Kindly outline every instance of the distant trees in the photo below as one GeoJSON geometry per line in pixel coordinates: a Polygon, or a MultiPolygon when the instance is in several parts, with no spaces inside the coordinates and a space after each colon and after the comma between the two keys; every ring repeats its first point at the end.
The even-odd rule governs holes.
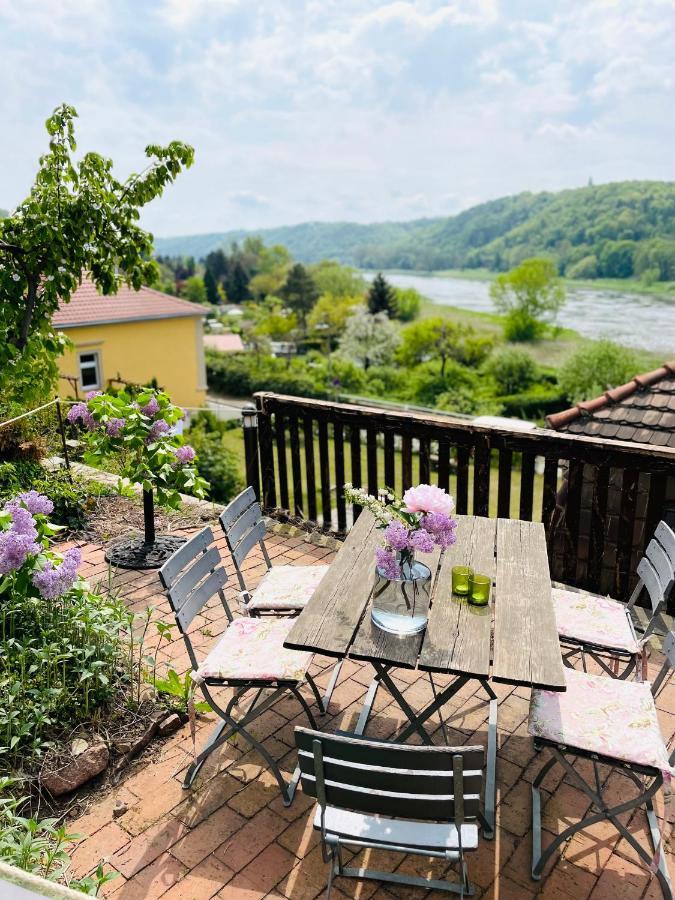
{"type": "Polygon", "coordinates": [[[532,357],[522,350],[507,347],[494,354],[488,361],[486,368],[488,372],[494,379],[501,394],[507,395],[520,393],[526,391],[535,383],[538,373],[538,368],[532,357]]]}
{"type": "Polygon", "coordinates": [[[640,370],[640,362],[635,353],[627,348],[618,345],[606,339],[586,344],[566,361],[559,372],[558,380],[561,388],[569,401],[574,403],[598,397],[607,390],[629,382],[640,370]]]}
{"type": "Polygon", "coordinates": [[[529,341],[541,336],[548,324],[552,323],[565,300],[564,288],[557,276],[557,269],[549,259],[534,258],[526,260],[507,274],[498,276],[490,286],[490,294],[498,312],[505,316],[504,334],[506,339],[512,341],[529,341]]]}
{"type": "Polygon", "coordinates": [[[340,351],[347,357],[362,366],[367,371],[371,366],[388,364],[392,359],[400,340],[398,329],[383,310],[372,315],[365,307],[361,307],[347,320],[346,327],[340,345],[340,351]]]}
{"type": "Polygon", "coordinates": [[[196,274],[186,280],[182,292],[185,298],[193,302],[202,304],[207,302],[207,294],[204,279],[196,274]]]}
{"type": "Polygon", "coordinates": [[[383,312],[391,316],[395,310],[395,293],[394,289],[387,281],[380,271],[374,278],[368,291],[367,298],[368,311],[372,314],[383,312]]]}
{"type": "Polygon", "coordinates": [[[367,285],[364,279],[358,272],[349,266],[345,266],[331,260],[325,260],[310,267],[309,271],[321,295],[329,295],[335,298],[354,297],[361,297],[365,294],[367,285]]]}
{"type": "Polygon", "coordinates": [[[422,296],[414,287],[402,288],[394,288],[394,307],[393,316],[401,321],[413,321],[419,314],[422,301],[422,296]]]}
{"type": "Polygon", "coordinates": [[[210,270],[206,269],[203,280],[205,289],[206,297],[209,303],[216,304],[220,302],[220,296],[218,290],[218,286],[215,278],[210,270]]]}
{"type": "Polygon", "coordinates": [[[296,313],[302,330],[306,332],[307,317],[319,297],[319,292],[312,278],[302,264],[297,263],[290,269],[285,283],[280,292],[280,296],[291,310],[296,313]]]}
{"type": "Polygon", "coordinates": [[[444,377],[448,361],[452,359],[464,365],[472,367],[480,365],[490,352],[493,344],[492,340],[478,337],[470,326],[462,325],[440,317],[426,319],[410,325],[403,330],[401,346],[398,352],[398,357],[404,365],[411,367],[424,362],[436,360],[440,363],[440,374],[444,377]]]}

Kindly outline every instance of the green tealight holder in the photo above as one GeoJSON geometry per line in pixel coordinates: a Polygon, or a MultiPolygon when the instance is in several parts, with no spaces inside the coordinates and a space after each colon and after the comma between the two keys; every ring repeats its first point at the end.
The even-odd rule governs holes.
{"type": "Polygon", "coordinates": [[[469,590],[468,599],[471,604],[477,606],[485,606],[489,604],[492,580],[490,577],[474,573],[469,578],[469,590]]]}
{"type": "Polygon", "coordinates": [[[452,593],[461,596],[465,596],[469,595],[470,587],[470,578],[474,575],[473,571],[470,567],[460,566],[456,566],[452,568],[451,578],[452,576],[452,593]]]}

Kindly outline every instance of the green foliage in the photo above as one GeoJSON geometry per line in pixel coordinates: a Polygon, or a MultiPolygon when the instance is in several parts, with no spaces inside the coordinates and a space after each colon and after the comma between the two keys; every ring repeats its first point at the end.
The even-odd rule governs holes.
{"type": "Polygon", "coordinates": [[[380,272],[374,278],[368,291],[367,298],[367,303],[368,311],[374,315],[378,313],[385,313],[390,316],[394,315],[396,308],[396,297],[394,289],[380,272]]]}
{"type": "Polygon", "coordinates": [[[382,365],[391,362],[400,340],[398,328],[391,322],[386,312],[370,313],[363,307],[357,309],[348,319],[340,344],[340,350],[343,355],[361,365],[367,370],[372,365],[382,365]]]}
{"type": "Polygon", "coordinates": [[[205,290],[207,302],[213,305],[217,304],[221,301],[221,297],[219,293],[217,283],[211,271],[207,269],[204,274],[203,282],[205,290]]]}
{"type": "MultiPolygon", "coordinates": [[[[100,393],[90,397],[85,406],[94,424],[81,433],[89,448],[84,460],[99,467],[111,458],[116,460],[119,466],[123,486],[124,481],[141,484],[144,490],[153,490],[160,505],[176,508],[180,505],[180,491],[202,498],[208,486],[193,463],[180,460],[182,439],[171,430],[184,416],[183,409],[172,404],[167,394],[156,390],[143,390],[133,399],[128,392],[122,391],[116,395],[100,393]]],[[[87,417],[82,407],[71,407],[69,419],[87,424],[87,417]]]]}
{"type": "Polygon", "coordinates": [[[556,275],[555,265],[549,260],[532,258],[525,260],[508,274],[498,276],[490,287],[490,295],[499,313],[506,317],[504,333],[507,340],[516,341],[531,341],[543,334],[548,323],[552,322],[565,300],[565,291],[556,275]]]}
{"type": "Polygon", "coordinates": [[[598,277],[599,267],[597,258],[593,253],[585,256],[577,262],[567,268],[565,273],[568,278],[575,279],[593,279],[598,277]]]}
{"type": "Polygon", "coordinates": [[[156,197],[176,178],[182,169],[192,164],[194,153],[190,146],[176,141],[165,147],[150,144],[145,150],[150,163],[142,173],[120,183],[112,174],[112,161],[90,151],[75,163],[73,156],[76,149],[74,128],[75,108],[63,104],[46,121],[50,150],[40,158],[38,173],[29,195],[8,218],[0,219],[0,369],[0,394],[19,397],[26,403],[48,395],[56,376],[55,358],[63,351],[63,341],[51,327],[51,317],[60,302],[68,302],[84,271],[89,272],[103,294],[114,294],[122,281],[138,289],[143,282],[151,281],[157,268],[151,259],[152,237],[137,225],[140,209],[156,197]]]}
{"type": "Polygon", "coordinates": [[[197,275],[192,275],[185,283],[181,293],[189,301],[201,304],[207,303],[207,292],[204,279],[197,275]]]}
{"type": "Polygon", "coordinates": [[[641,371],[639,360],[634,352],[605,339],[585,345],[566,361],[559,373],[559,383],[561,389],[570,402],[574,403],[595,398],[607,390],[626,383],[641,371]]]}
{"type": "Polygon", "coordinates": [[[252,354],[225,354],[210,350],[206,350],[207,376],[209,387],[216,392],[238,397],[248,397],[256,391],[265,390],[297,396],[304,396],[322,399],[328,397],[328,389],[325,381],[318,383],[316,378],[303,359],[296,358],[285,360],[269,356],[256,357],[252,354]]]}
{"type": "Polygon", "coordinates": [[[402,321],[407,322],[414,320],[419,314],[422,301],[422,295],[414,288],[394,288],[394,309],[393,313],[394,317],[402,321]]]}
{"type": "Polygon", "coordinates": [[[568,405],[564,394],[557,385],[547,383],[534,385],[528,390],[518,393],[499,397],[499,403],[502,407],[502,415],[526,419],[543,419],[548,415],[560,411],[568,405]]]}
{"type": "Polygon", "coordinates": [[[319,297],[319,292],[311,276],[302,264],[297,263],[290,269],[285,283],[280,291],[280,295],[286,304],[297,316],[303,330],[306,330],[307,317],[319,297]]]}
{"type": "Polygon", "coordinates": [[[10,791],[14,788],[15,780],[7,778],[0,778],[0,862],[30,873],[40,878],[53,882],[65,881],[72,890],[95,896],[101,887],[116,877],[116,873],[105,873],[101,862],[92,876],[81,879],[70,879],[68,872],[70,861],[68,852],[82,839],[81,835],[69,833],[64,825],[53,818],[39,820],[22,814],[22,807],[28,804],[29,797],[12,797],[10,791]]]}
{"type": "Polygon", "coordinates": [[[338,296],[330,294],[324,294],[319,299],[309,314],[307,321],[309,329],[315,332],[318,337],[326,337],[330,339],[338,337],[343,333],[349,318],[363,302],[362,297],[358,296],[338,296]]]}
{"type": "Polygon", "coordinates": [[[624,240],[620,241],[606,241],[601,246],[599,254],[599,270],[603,277],[614,278],[627,278],[633,275],[633,259],[637,246],[635,241],[624,240]]]}
{"type": "Polygon", "coordinates": [[[81,530],[86,525],[87,517],[97,498],[112,493],[109,486],[74,475],[69,476],[65,470],[47,471],[39,462],[30,460],[17,460],[13,462],[0,463],[0,503],[4,502],[19,492],[33,489],[47,497],[55,505],[51,517],[52,521],[71,530],[81,530]]]}
{"type": "Polygon", "coordinates": [[[331,260],[324,260],[310,268],[310,273],[320,295],[329,295],[335,299],[352,298],[361,298],[365,295],[367,286],[365,279],[351,267],[341,265],[331,260]]]}
{"type": "Polygon", "coordinates": [[[217,419],[213,413],[200,411],[184,435],[197,452],[197,466],[199,473],[210,485],[209,494],[212,500],[225,503],[243,489],[243,483],[239,468],[239,461],[235,454],[225,446],[224,436],[227,430],[225,424],[217,419]]]}
{"type": "Polygon", "coordinates": [[[538,373],[538,368],[532,357],[523,351],[513,348],[505,348],[494,354],[488,362],[486,367],[488,372],[494,379],[501,394],[516,394],[528,390],[536,381],[538,373]]]}
{"type": "Polygon", "coordinates": [[[421,320],[406,327],[402,334],[402,342],[397,355],[403,364],[410,367],[429,360],[439,360],[441,365],[440,371],[443,375],[448,360],[452,359],[468,366],[479,366],[491,351],[493,344],[491,339],[477,336],[473,328],[438,317],[421,320]]]}
{"type": "MultiPolygon", "coordinates": [[[[164,678],[155,678],[154,686],[159,694],[169,698],[172,702],[172,706],[177,712],[186,713],[189,707],[191,698],[195,688],[195,684],[191,677],[191,671],[186,672],[182,677],[172,668],[168,668],[164,678]]],[[[212,711],[208,703],[203,701],[194,703],[195,712],[207,713],[212,711]]]]}
{"type": "MultiPolygon", "coordinates": [[[[675,183],[654,181],[635,181],[589,186],[553,193],[524,193],[483,203],[452,217],[367,225],[351,223],[309,223],[260,231],[259,235],[268,241],[284,244],[295,258],[310,264],[329,257],[345,264],[374,270],[392,268],[425,271],[453,268],[484,268],[494,271],[506,271],[528,257],[544,255],[553,259],[559,272],[569,273],[568,269],[589,255],[600,259],[602,245],[607,241],[635,241],[638,248],[654,241],[672,242],[675,238],[675,183]]],[[[215,247],[243,237],[243,231],[224,234],[164,239],[157,242],[164,252],[181,253],[190,252],[202,256],[215,247]]],[[[600,269],[596,276],[606,276],[600,269]]]]}

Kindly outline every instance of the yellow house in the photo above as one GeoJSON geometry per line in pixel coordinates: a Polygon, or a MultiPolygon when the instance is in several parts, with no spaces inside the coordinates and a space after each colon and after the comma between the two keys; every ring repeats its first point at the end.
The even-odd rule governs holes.
{"type": "Polygon", "coordinates": [[[101,296],[91,280],[84,280],[67,304],[62,304],[53,317],[53,324],[68,336],[74,346],[63,355],[60,364],[60,394],[65,395],[82,395],[90,390],[103,389],[119,381],[145,385],[153,379],[170,395],[173,402],[185,407],[204,407],[206,395],[206,375],[203,342],[203,319],[208,311],[199,305],[144,287],[137,291],[124,286],[114,296],[101,296]]]}

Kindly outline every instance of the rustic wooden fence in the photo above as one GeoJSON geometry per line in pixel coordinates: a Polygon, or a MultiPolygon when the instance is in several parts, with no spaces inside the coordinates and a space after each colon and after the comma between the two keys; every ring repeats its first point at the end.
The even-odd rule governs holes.
{"type": "Polygon", "coordinates": [[[552,578],[626,599],[635,583],[635,567],[659,519],[675,507],[675,450],[638,444],[585,437],[544,430],[529,431],[485,427],[447,417],[376,409],[261,392],[255,395],[257,414],[244,417],[247,477],[267,510],[279,508],[338,532],[345,532],[360,512],[344,501],[342,487],[346,481],[374,492],[386,485],[400,491],[417,482],[435,483],[454,494],[457,512],[542,521],[546,530],[552,578]]]}

